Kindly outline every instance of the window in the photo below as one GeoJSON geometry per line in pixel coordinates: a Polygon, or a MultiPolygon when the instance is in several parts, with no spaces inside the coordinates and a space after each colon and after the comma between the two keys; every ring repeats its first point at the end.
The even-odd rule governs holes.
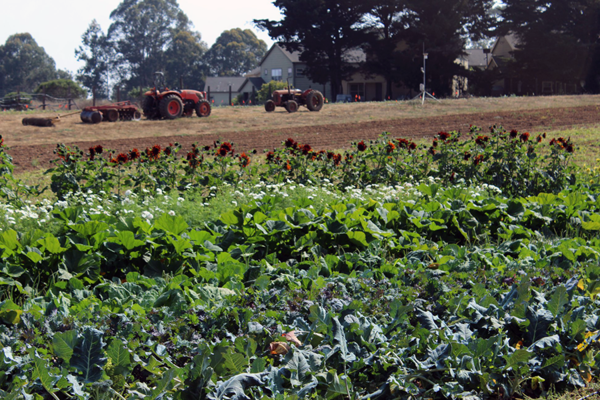
{"type": "Polygon", "coordinates": [[[290,66],[288,69],[288,76],[291,77],[292,75],[292,69],[290,66]]]}
{"type": "Polygon", "coordinates": [[[265,69],[264,71],[264,75],[267,76],[268,74],[268,69],[265,69]]]}
{"type": "Polygon", "coordinates": [[[277,81],[281,81],[282,79],[282,69],[280,68],[276,69],[272,69],[271,72],[271,79],[277,81]]]}
{"type": "Polygon", "coordinates": [[[304,77],[304,69],[300,68],[297,68],[296,71],[296,76],[299,77],[304,77]]]}
{"type": "Polygon", "coordinates": [[[350,94],[353,102],[354,101],[364,101],[364,83],[352,83],[354,84],[350,84],[350,94]]]}

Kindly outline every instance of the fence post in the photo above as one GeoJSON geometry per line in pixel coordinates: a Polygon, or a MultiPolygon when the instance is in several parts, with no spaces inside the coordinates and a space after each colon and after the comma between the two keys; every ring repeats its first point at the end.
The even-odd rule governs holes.
{"type": "Polygon", "coordinates": [[[210,103],[211,99],[210,101],[211,97],[210,92],[211,92],[210,90],[210,86],[208,86],[207,89],[207,99],[210,103]]]}
{"type": "Polygon", "coordinates": [[[95,108],[96,104],[96,86],[94,86],[96,85],[92,86],[92,98],[93,104],[92,104],[95,108]]]}
{"type": "Polygon", "coordinates": [[[71,90],[72,89],[68,88],[68,94],[67,92],[68,102],[68,109],[71,110],[71,90]]]}
{"type": "Polygon", "coordinates": [[[45,90],[42,98],[42,108],[45,112],[46,108],[46,93],[45,90]]]}
{"type": "Polygon", "coordinates": [[[20,104],[20,87],[17,87],[17,108],[19,108],[20,104]]]}
{"type": "Polygon", "coordinates": [[[230,84],[229,89],[229,105],[232,105],[232,88],[230,84]]]}

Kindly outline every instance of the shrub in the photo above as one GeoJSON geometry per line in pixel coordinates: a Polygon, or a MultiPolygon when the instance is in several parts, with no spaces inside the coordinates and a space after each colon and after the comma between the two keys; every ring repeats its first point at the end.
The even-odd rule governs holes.
{"type": "Polygon", "coordinates": [[[42,83],[35,89],[35,93],[44,93],[49,95],[53,97],[62,98],[72,97],[73,98],[83,98],[87,97],[87,91],[84,89],[77,83],[72,80],[68,79],[56,79],[58,80],[53,80],[42,83]]]}
{"type": "Polygon", "coordinates": [[[259,102],[264,102],[271,98],[272,93],[274,90],[283,89],[287,88],[287,83],[280,81],[270,81],[270,82],[263,84],[257,95],[259,102]]]}

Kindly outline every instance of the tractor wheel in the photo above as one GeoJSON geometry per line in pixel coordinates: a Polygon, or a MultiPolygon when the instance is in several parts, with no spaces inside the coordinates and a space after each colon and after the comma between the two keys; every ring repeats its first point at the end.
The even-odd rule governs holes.
{"type": "Polygon", "coordinates": [[[290,100],[285,103],[285,107],[286,109],[289,113],[293,113],[297,111],[298,109],[298,103],[294,100],[290,100]]]}
{"type": "Polygon", "coordinates": [[[210,116],[211,112],[211,104],[206,100],[200,100],[196,105],[195,107],[196,113],[198,117],[206,117],[210,116]]]}
{"type": "Polygon", "coordinates": [[[265,104],[265,108],[266,112],[272,112],[275,110],[276,106],[273,100],[267,100],[265,104]]]}
{"type": "Polygon", "coordinates": [[[311,111],[320,111],[323,106],[324,102],[324,98],[321,92],[314,90],[308,94],[306,98],[307,108],[311,111]]]}
{"type": "Polygon", "coordinates": [[[154,97],[150,96],[146,96],[144,99],[142,107],[143,112],[144,116],[148,119],[154,119],[159,118],[158,110],[156,102],[154,97]]]}
{"type": "Polygon", "coordinates": [[[177,96],[172,94],[166,96],[160,101],[159,106],[160,114],[163,118],[168,119],[174,119],[178,118],[182,115],[183,109],[183,104],[181,99],[177,96]]]}

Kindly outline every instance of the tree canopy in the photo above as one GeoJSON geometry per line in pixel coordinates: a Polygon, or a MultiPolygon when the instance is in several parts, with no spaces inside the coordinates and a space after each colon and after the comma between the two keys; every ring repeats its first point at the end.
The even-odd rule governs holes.
{"type": "Polygon", "coordinates": [[[210,68],[211,75],[220,76],[238,76],[246,73],[257,67],[267,50],[267,46],[265,42],[257,37],[251,30],[247,29],[243,30],[239,28],[223,31],[206,55],[206,60],[210,68]]]}
{"type": "Polygon", "coordinates": [[[42,83],[35,89],[35,93],[42,93],[58,98],[65,98],[69,97],[74,98],[78,98],[87,97],[86,90],[82,88],[79,84],[70,79],[57,79],[42,83]]]}
{"type": "Polygon", "coordinates": [[[353,50],[364,44],[368,35],[366,27],[361,24],[362,18],[369,10],[369,4],[361,0],[275,0],[273,4],[280,9],[283,16],[282,21],[260,20],[253,21],[260,27],[267,30],[271,38],[279,42],[290,51],[302,50],[300,60],[306,64],[305,74],[313,81],[322,84],[329,83],[331,87],[331,95],[334,99],[341,89],[342,80],[349,78],[357,69],[356,62],[361,60],[354,56],[353,50]]]}
{"type": "MultiPolygon", "coordinates": [[[[165,71],[167,62],[167,49],[179,49],[178,45],[171,45],[180,32],[191,32],[192,25],[187,16],[180,8],[176,0],[123,0],[110,15],[112,22],[108,31],[108,37],[115,47],[114,71],[119,75],[119,79],[129,89],[140,86],[144,87],[152,85],[155,71],[165,71]]],[[[191,34],[198,43],[200,39],[200,34],[191,34]]],[[[171,53],[171,57],[178,57],[183,55],[171,53]]]]}
{"type": "Polygon", "coordinates": [[[185,88],[200,90],[204,85],[207,67],[204,57],[207,50],[206,44],[202,41],[199,33],[186,30],[182,30],[175,34],[165,53],[166,60],[165,65],[166,80],[168,85],[172,87],[178,87],[181,77],[184,83],[185,88]]]}
{"type": "Polygon", "coordinates": [[[54,60],[37,43],[29,33],[19,33],[13,35],[8,38],[4,45],[0,45],[0,94],[3,95],[8,92],[15,92],[19,90],[22,92],[31,92],[42,82],[55,79],[57,73],[54,60]]]}
{"type": "Polygon", "coordinates": [[[600,92],[599,75],[599,68],[600,3],[595,0],[574,0],[570,1],[546,0],[503,0],[501,31],[505,34],[511,33],[517,36],[518,46],[514,54],[514,62],[510,63],[507,69],[507,74],[530,80],[536,79],[541,80],[569,82],[579,85],[585,80],[588,91],[600,92]]]}
{"type": "Polygon", "coordinates": [[[82,45],[74,51],[77,59],[86,63],[78,71],[77,78],[82,84],[91,94],[95,89],[95,93],[98,98],[107,98],[109,92],[108,83],[111,57],[114,54],[112,45],[96,20],[94,19],[82,36],[82,45]]]}
{"type": "Polygon", "coordinates": [[[407,86],[417,88],[422,79],[423,49],[430,54],[430,83],[434,90],[448,93],[453,75],[465,73],[455,61],[463,53],[467,39],[478,40],[490,34],[495,22],[489,11],[494,5],[494,0],[371,0],[367,1],[349,0],[338,1],[326,0],[277,0],[273,3],[281,10],[283,17],[282,21],[254,20],[258,26],[268,31],[270,36],[289,50],[302,50],[301,60],[307,64],[306,73],[310,79],[318,83],[330,83],[333,98],[338,93],[342,80],[347,79],[361,67],[363,72],[385,76],[387,83],[386,94],[391,93],[392,83],[403,83],[407,86]]]}

